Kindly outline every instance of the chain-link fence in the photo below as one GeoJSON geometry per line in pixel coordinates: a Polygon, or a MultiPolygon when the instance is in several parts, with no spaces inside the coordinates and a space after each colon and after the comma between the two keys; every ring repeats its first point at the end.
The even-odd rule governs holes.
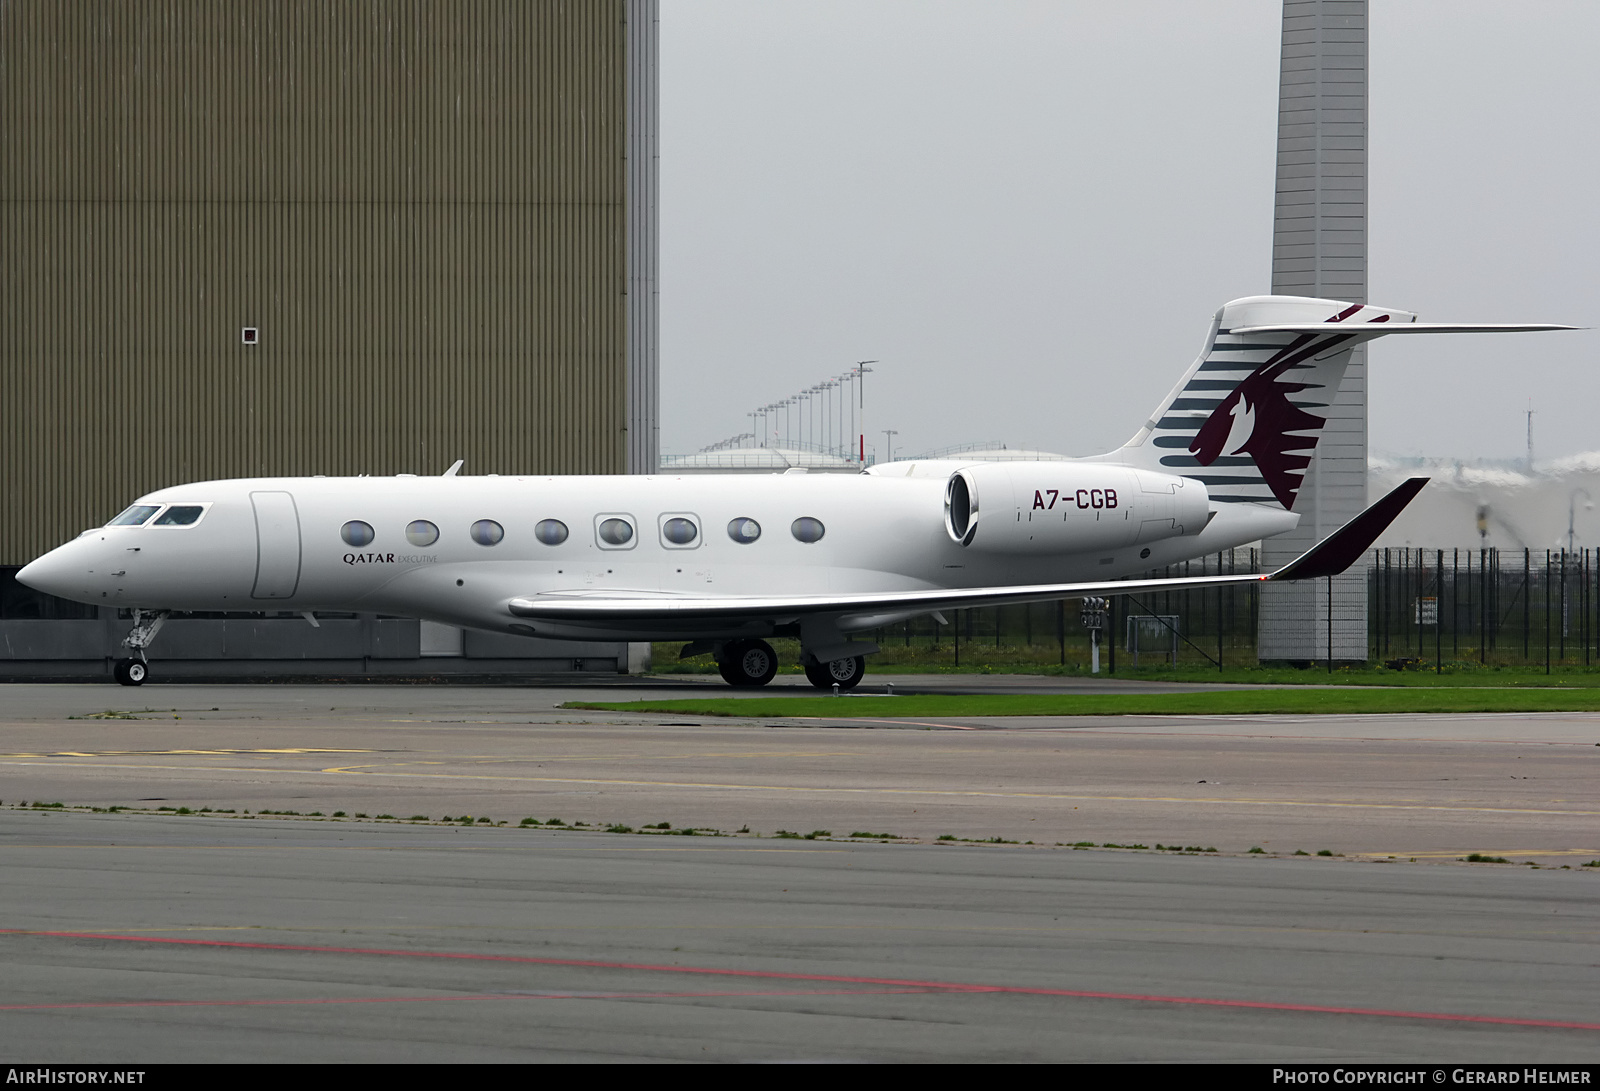
{"type": "MultiPolygon", "coordinates": [[[[1448,664],[1589,666],[1600,656],[1600,550],[1424,549],[1401,547],[1372,550],[1367,558],[1369,660],[1403,667],[1448,664]]],[[[1152,634],[1161,638],[1161,653],[1143,655],[1141,666],[1171,663],[1165,630],[1171,628],[1180,667],[1247,666],[1257,664],[1258,585],[1114,595],[1104,612],[1100,654],[1105,671],[1132,665],[1128,633],[1140,633],[1147,654],[1152,650],[1152,634]]],[[[885,665],[942,655],[953,666],[1032,664],[1088,667],[1091,655],[1090,635],[1080,620],[1080,599],[1062,602],[944,612],[945,625],[926,617],[876,631],[885,665]]],[[[1260,572],[1258,551],[1240,548],[1151,572],[1164,578],[1260,572]]]]}
{"type": "MultiPolygon", "coordinates": [[[[930,656],[946,658],[952,667],[1027,665],[1089,666],[1092,656],[1090,634],[1081,621],[1080,600],[942,612],[945,624],[928,616],[874,631],[883,653],[875,662],[880,670],[897,662],[926,662],[930,656]]],[[[1113,596],[1102,615],[1101,668],[1108,671],[1131,664],[1128,633],[1141,633],[1148,654],[1153,636],[1161,641],[1160,653],[1143,655],[1142,665],[1171,662],[1167,629],[1178,647],[1178,665],[1254,665],[1259,591],[1254,585],[1113,596]]],[[[1256,549],[1235,549],[1153,571],[1152,575],[1170,577],[1253,573],[1259,571],[1259,555],[1256,549]]]]}
{"type": "Polygon", "coordinates": [[[1374,550],[1368,568],[1369,606],[1369,645],[1373,660],[1414,659],[1431,662],[1474,662],[1486,665],[1591,665],[1596,650],[1596,550],[1442,550],[1391,548],[1374,550]]]}

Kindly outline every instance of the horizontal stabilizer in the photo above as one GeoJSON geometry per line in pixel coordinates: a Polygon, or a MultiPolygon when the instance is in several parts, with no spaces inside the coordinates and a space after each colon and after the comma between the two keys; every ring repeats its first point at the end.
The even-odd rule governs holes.
{"type": "Polygon", "coordinates": [[[1350,334],[1369,339],[1374,337],[1401,334],[1449,333],[1535,332],[1583,329],[1575,326],[1551,324],[1469,324],[1402,322],[1375,322],[1342,324],[1332,328],[1327,322],[1264,325],[1234,328],[1225,332],[1237,336],[1279,333],[1312,334],[1350,334]]]}

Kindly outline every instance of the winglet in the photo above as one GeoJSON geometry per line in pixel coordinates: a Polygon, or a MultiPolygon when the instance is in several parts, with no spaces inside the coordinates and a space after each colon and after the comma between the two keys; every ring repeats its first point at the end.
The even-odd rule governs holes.
{"type": "Polygon", "coordinates": [[[1342,573],[1360,557],[1427,483],[1429,478],[1413,478],[1404,482],[1343,527],[1267,578],[1271,581],[1322,578],[1342,573]]]}
{"type": "Polygon", "coordinates": [[[458,459],[440,476],[447,477],[452,477],[457,476],[464,463],[464,459],[458,459]]]}

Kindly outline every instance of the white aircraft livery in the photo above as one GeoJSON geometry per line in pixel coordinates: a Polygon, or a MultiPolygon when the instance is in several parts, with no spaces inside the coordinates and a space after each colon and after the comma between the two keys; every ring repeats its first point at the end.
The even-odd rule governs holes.
{"type": "Polygon", "coordinates": [[[1218,310],[1200,356],[1127,445],[1103,455],[1075,460],[1024,462],[911,461],[876,465],[857,475],[456,476],[460,462],[441,477],[245,479],[188,484],[149,493],[102,527],[87,531],[21,569],[17,579],[50,595],[134,612],[117,681],[136,686],[150,675],[146,650],[172,611],[286,610],[379,612],[525,636],[613,641],[686,641],[685,655],[710,651],[730,684],[759,687],[773,678],[778,659],[764,637],[798,636],[805,673],[815,686],[853,688],[876,646],[851,634],[946,609],[1333,575],[1354,561],[1426,482],[1412,479],[1285,568],[1265,574],[1164,579],[1127,577],[1285,532],[1298,524],[1294,501],[1354,346],[1382,335],[1572,329],[1566,326],[1421,324],[1407,312],[1322,299],[1266,296],[1235,300],[1218,310]]]}

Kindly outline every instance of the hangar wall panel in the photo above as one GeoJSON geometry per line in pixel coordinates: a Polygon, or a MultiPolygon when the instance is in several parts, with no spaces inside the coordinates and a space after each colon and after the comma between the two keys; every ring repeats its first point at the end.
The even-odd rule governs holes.
{"type": "Polygon", "coordinates": [[[627,0],[627,108],[628,148],[627,192],[629,380],[628,403],[628,472],[650,474],[660,470],[659,417],[658,256],[658,110],[657,79],[659,0],[627,0]]]}
{"type": "Polygon", "coordinates": [[[140,492],[184,481],[253,475],[437,473],[461,457],[468,473],[610,473],[629,467],[628,136],[654,104],[653,84],[631,110],[625,44],[635,9],[654,17],[654,0],[569,3],[487,0],[477,3],[149,0],[133,5],[0,4],[0,451],[7,486],[0,500],[0,564],[21,564],[85,527],[102,523],[140,492]],[[245,326],[259,329],[259,345],[240,343],[245,326]]]}

